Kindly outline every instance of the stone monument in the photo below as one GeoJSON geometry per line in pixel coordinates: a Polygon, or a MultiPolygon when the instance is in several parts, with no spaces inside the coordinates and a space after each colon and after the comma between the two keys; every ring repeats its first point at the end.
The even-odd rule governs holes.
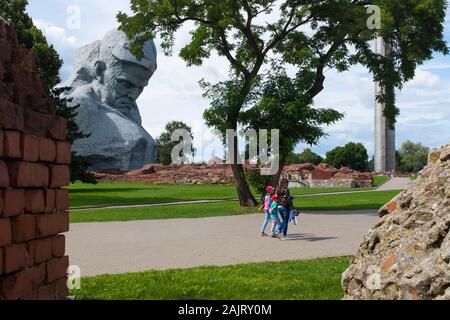
{"type": "Polygon", "coordinates": [[[75,59],[74,71],[63,86],[72,88],[63,96],[72,100],[69,105],[79,105],[76,121],[83,132],[90,135],[88,138],[75,141],[72,149],[80,155],[88,157],[92,164],[90,169],[95,170],[113,169],[130,170],[141,168],[145,164],[155,162],[156,158],[156,151],[154,139],[150,135],[142,126],[141,118],[136,101],[147,85],[157,68],[157,54],[155,45],[153,41],[146,42],[143,49],[144,57],[139,60],[130,51],[130,42],[125,33],[117,30],[111,30],[102,40],[93,42],[79,49],[75,59]]]}
{"type": "MultiPolygon", "coordinates": [[[[391,172],[395,171],[396,161],[395,128],[389,126],[384,115],[385,104],[376,101],[375,114],[375,151],[374,160],[375,172],[391,172]]],[[[376,52],[381,55],[386,56],[390,51],[389,44],[381,37],[376,38],[376,52]]],[[[380,83],[375,83],[375,96],[378,96],[383,90],[379,84],[380,83]]]]}

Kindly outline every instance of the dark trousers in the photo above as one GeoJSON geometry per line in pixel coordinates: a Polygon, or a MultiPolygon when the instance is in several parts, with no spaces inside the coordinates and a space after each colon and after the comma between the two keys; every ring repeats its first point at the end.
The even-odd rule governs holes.
{"type": "Polygon", "coordinates": [[[282,221],[280,227],[279,226],[279,231],[282,232],[283,236],[286,237],[287,237],[288,228],[289,222],[289,211],[285,208],[283,207],[279,209],[279,210],[282,217],[282,221]]]}

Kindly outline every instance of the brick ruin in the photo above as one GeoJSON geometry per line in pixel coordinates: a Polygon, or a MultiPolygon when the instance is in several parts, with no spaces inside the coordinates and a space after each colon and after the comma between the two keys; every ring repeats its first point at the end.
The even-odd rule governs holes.
{"type": "Polygon", "coordinates": [[[69,230],[69,219],[67,211],[69,206],[68,191],[62,188],[70,183],[71,145],[66,141],[67,127],[66,120],[56,115],[56,106],[44,97],[45,82],[37,74],[35,62],[30,53],[18,45],[14,30],[0,19],[0,299],[24,299],[41,300],[64,299],[68,293],[66,282],[66,276],[69,260],[65,253],[65,236],[61,234],[69,230]]]}
{"type": "MultiPolygon", "coordinates": [[[[137,182],[153,184],[222,184],[233,185],[235,182],[231,166],[222,164],[195,165],[189,164],[179,166],[175,165],[165,166],[161,164],[147,164],[142,169],[126,172],[112,169],[99,172],[94,172],[94,176],[100,181],[115,182],[137,182]]],[[[337,169],[325,164],[314,165],[312,164],[300,164],[296,165],[290,165],[285,167],[281,177],[288,180],[290,188],[322,188],[326,187],[331,188],[348,188],[371,187],[373,182],[373,175],[370,173],[362,173],[345,168],[337,169]]],[[[246,164],[244,167],[245,171],[254,170],[258,170],[259,166],[246,164]]]]}

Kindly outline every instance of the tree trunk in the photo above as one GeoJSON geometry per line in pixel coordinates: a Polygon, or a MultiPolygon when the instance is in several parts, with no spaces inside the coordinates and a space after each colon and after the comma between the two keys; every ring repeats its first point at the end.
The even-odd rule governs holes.
{"type": "Polygon", "coordinates": [[[285,165],[282,163],[280,163],[279,166],[278,173],[277,171],[276,175],[272,176],[272,186],[276,188],[278,188],[279,183],[280,181],[281,175],[283,171],[285,165]]]}
{"type": "Polygon", "coordinates": [[[257,207],[257,202],[252,194],[247,182],[245,176],[243,165],[235,163],[231,165],[236,182],[236,186],[239,197],[240,205],[242,207],[257,207]]]}
{"type": "Polygon", "coordinates": [[[254,197],[250,189],[246,180],[244,168],[242,164],[238,161],[238,157],[240,159],[238,140],[237,135],[234,138],[233,155],[232,169],[234,177],[236,182],[236,186],[239,197],[240,205],[242,207],[257,207],[257,202],[254,197]]]}

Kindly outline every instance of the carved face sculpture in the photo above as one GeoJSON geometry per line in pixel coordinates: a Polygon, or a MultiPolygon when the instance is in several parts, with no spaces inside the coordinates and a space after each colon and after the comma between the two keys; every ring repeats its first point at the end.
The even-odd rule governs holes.
{"type": "Polygon", "coordinates": [[[114,108],[133,119],[133,113],[136,108],[136,101],[148,83],[152,75],[147,69],[139,65],[127,62],[117,60],[115,63],[106,68],[103,72],[99,73],[101,86],[100,87],[102,102],[109,106],[114,108]]]}
{"type": "Polygon", "coordinates": [[[156,69],[156,49],[152,40],[145,44],[143,50],[144,55],[142,59],[138,60],[131,53],[129,49],[130,44],[124,33],[116,31],[112,31],[102,41],[100,55],[100,59],[95,62],[94,71],[98,82],[98,86],[97,90],[103,103],[121,112],[126,116],[140,124],[140,118],[136,103],[137,99],[145,88],[156,69]]]}

